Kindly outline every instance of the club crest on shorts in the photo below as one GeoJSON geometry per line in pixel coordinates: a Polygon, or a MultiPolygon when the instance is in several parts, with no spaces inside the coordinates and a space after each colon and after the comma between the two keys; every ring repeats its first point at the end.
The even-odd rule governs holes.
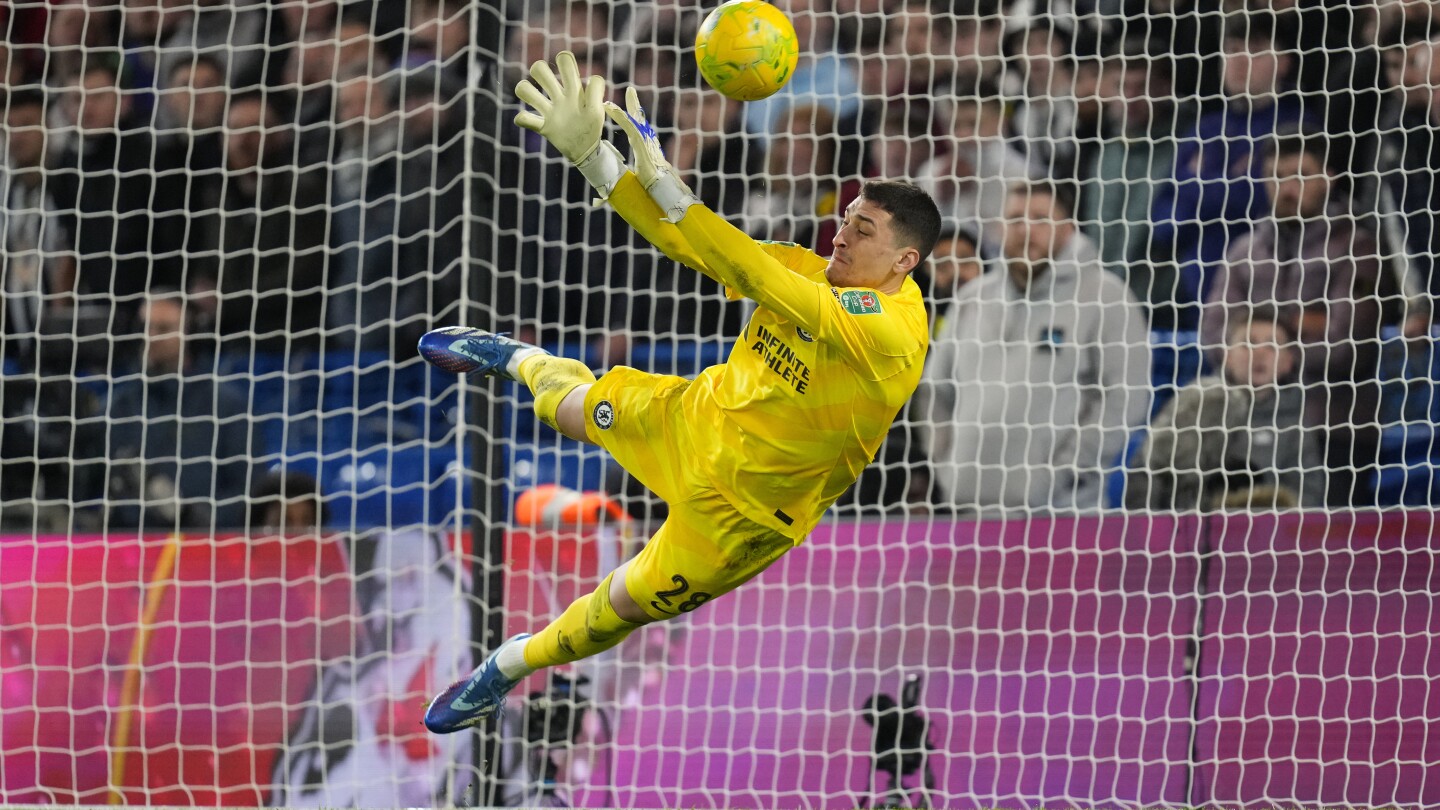
{"type": "Polygon", "coordinates": [[[847,312],[856,315],[881,313],[882,309],[878,294],[869,291],[859,290],[848,290],[841,294],[840,299],[842,306],[847,312]]]}
{"type": "Polygon", "coordinates": [[[594,407],[592,415],[594,423],[602,430],[607,430],[613,425],[615,416],[613,406],[607,401],[602,400],[594,407]]]}

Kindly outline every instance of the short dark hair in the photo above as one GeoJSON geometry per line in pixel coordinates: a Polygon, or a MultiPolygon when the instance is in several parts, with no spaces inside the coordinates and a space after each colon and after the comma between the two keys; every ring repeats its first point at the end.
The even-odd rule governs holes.
{"type": "Polygon", "coordinates": [[[928,101],[911,100],[902,105],[887,105],[881,123],[882,131],[887,132],[899,137],[914,139],[930,138],[936,135],[936,120],[933,107],[928,101]]]}
{"type": "Polygon", "coordinates": [[[1247,10],[1229,12],[1222,17],[1222,44],[1241,43],[1248,45],[1254,43],[1268,44],[1277,51],[1289,50],[1295,41],[1289,18],[1272,10],[1247,10]]]}
{"type": "Polygon", "coordinates": [[[98,50],[87,53],[79,76],[82,83],[84,78],[93,73],[105,72],[110,78],[110,82],[123,90],[125,82],[123,72],[124,64],[117,52],[110,50],[98,50]]]}
{"type": "Polygon", "coordinates": [[[1049,15],[1037,17],[1027,26],[1009,35],[1007,44],[1010,55],[1014,57],[1021,57],[1030,38],[1035,35],[1043,35],[1048,44],[1060,44],[1061,55],[1057,58],[1066,64],[1073,65],[1075,33],[1072,26],[1065,21],[1049,15]]]}
{"type": "Polygon", "coordinates": [[[1008,190],[1009,195],[1024,194],[1027,198],[1039,195],[1049,196],[1055,205],[1062,209],[1067,218],[1072,217],[1074,212],[1073,201],[1073,193],[1069,188],[1068,184],[1063,184],[1047,179],[1036,179],[1013,183],[1008,190]]]}
{"type": "Polygon", "coordinates": [[[937,238],[937,243],[949,240],[958,240],[966,242],[979,251],[981,243],[979,232],[971,226],[952,220],[946,220],[937,238]]]}
{"type": "Polygon", "coordinates": [[[283,505],[289,501],[308,500],[313,503],[317,522],[322,526],[328,522],[329,516],[325,500],[316,480],[308,474],[292,470],[271,470],[257,481],[251,494],[251,527],[263,526],[266,511],[272,506],[283,505]]]}
{"type": "Polygon", "coordinates": [[[953,84],[954,80],[952,76],[950,91],[953,95],[948,106],[950,112],[959,107],[966,106],[984,107],[995,105],[1003,105],[1005,100],[1003,92],[998,83],[990,78],[983,78],[971,83],[969,87],[962,88],[953,84]]]}
{"type": "Polygon", "coordinates": [[[866,200],[872,202],[891,215],[893,227],[897,241],[904,246],[913,246],[919,251],[921,262],[929,256],[938,240],[941,228],[941,217],[937,205],[928,193],[913,184],[897,181],[873,180],[865,183],[862,187],[860,196],[866,200]]]}
{"type": "Polygon", "coordinates": [[[933,11],[938,15],[955,17],[972,17],[977,18],[983,23],[999,23],[1003,21],[1003,15],[1002,0],[937,0],[932,7],[933,11]]]}
{"type": "Polygon", "coordinates": [[[1234,332],[1241,328],[1248,328],[1257,323],[1269,323],[1285,331],[1287,337],[1291,337],[1291,324],[1281,316],[1279,309],[1270,304],[1255,304],[1236,310],[1226,338],[1233,336],[1234,332]]]}
{"type": "Polygon", "coordinates": [[[221,60],[209,54],[201,53],[186,58],[177,60],[169,67],[164,79],[167,83],[172,81],[174,74],[182,68],[191,68],[193,73],[195,69],[204,66],[213,69],[220,78],[222,85],[226,83],[227,79],[225,67],[221,60]]]}
{"type": "Polygon", "coordinates": [[[1316,160],[1328,171],[1332,170],[1329,158],[1329,139],[1321,133],[1302,131],[1289,131],[1276,134],[1269,139],[1265,146],[1263,158],[1266,162],[1274,161],[1282,157],[1303,157],[1308,155],[1316,160]]]}
{"type": "Polygon", "coordinates": [[[0,91],[0,111],[7,111],[11,109],[25,107],[43,107],[46,100],[45,92],[33,87],[23,87],[6,91],[0,91]]]}
{"type": "Polygon", "coordinates": [[[226,107],[227,111],[231,110],[249,103],[259,104],[263,115],[268,121],[272,115],[275,121],[280,121],[284,119],[287,111],[281,108],[279,94],[256,90],[248,90],[230,95],[226,107]]]}
{"type": "Polygon", "coordinates": [[[1174,56],[1168,52],[1164,43],[1153,42],[1145,37],[1133,36],[1124,41],[1118,54],[1123,70],[1144,70],[1151,80],[1161,79],[1168,85],[1174,82],[1174,56]]]}

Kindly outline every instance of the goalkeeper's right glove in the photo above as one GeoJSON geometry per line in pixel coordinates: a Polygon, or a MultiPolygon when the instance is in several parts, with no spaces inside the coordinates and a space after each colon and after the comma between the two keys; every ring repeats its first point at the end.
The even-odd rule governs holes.
{"type": "Polygon", "coordinates": [[[605,110],[611,119],[624,130],[630,142],[635,173],[648,194],[665,213],[668,222],[677,223],[683,219],[690,206],[700,202],[691,189],[683,182],[665,157],[657,135],[646,119],[634,87],[629,87],[626,93],[627,111],[610,102],[605,102],[605,110]]]}
{"type": "Polygon", "coordinates": [[[518,112],[514,120],[517,125],[541,134],[565,157],[575,165],[603,198],[607,198],[625,172],[623,160],[615,147],[601,139],[605,117],[602,105],[605,97],[606,83],[603,77],[593,76],[583,83],[573,53],[563,50],[556,56],[559,78],[544,60],[536,61],[529,70],[536,84],[526,80],[519,81],[515,89],[516,96],[535,110],[518,112]]]}

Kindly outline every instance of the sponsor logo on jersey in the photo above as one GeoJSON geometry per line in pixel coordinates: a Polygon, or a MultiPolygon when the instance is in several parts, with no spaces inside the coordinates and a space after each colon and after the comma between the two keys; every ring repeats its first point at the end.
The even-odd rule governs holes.
{"type": "Polygon", "coordinates": [[[797,326],[796,329],[797,334],[804,342],[814,342],[815,338],[809,332],[797,326]]]}
{"type": "Polygon", "coordinates": [[[793,349],[778,336],[763,326],[756,324],[756,336],[750,348],[762,362],[798,393],[805,394],[810,384],[811,371],[804,361],[793,349]]]}
{"type": "Polygon", "coordinates": [[[882,313],[882,309],[878,294],[869,291],[859,290],[848,290],[840,295],[840,302],[845,310],[853,315],[874,314],[882,313]]]}
{"type": "Polygon", "coordinates": [[[601,400],[595,407],[592,414],[593,420],[597,427],[603,430],[608,430],[614,423],[615,413],[612,405],[607,401],[601,400]]]}

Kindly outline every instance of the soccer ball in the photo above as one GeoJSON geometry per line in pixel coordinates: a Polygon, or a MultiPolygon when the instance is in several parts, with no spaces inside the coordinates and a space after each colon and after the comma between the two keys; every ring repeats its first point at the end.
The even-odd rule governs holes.
{"type": "Polygon", "coordinates": [[[700,26],[696,39],[696,60],[700,73],[711,87],[730,98],[745,101],[763,99],[777,92],[791,77],[798,61],[798,42],[793,26],[783,12],[763,0],[730,0],[712,11],[700,26]]]}

